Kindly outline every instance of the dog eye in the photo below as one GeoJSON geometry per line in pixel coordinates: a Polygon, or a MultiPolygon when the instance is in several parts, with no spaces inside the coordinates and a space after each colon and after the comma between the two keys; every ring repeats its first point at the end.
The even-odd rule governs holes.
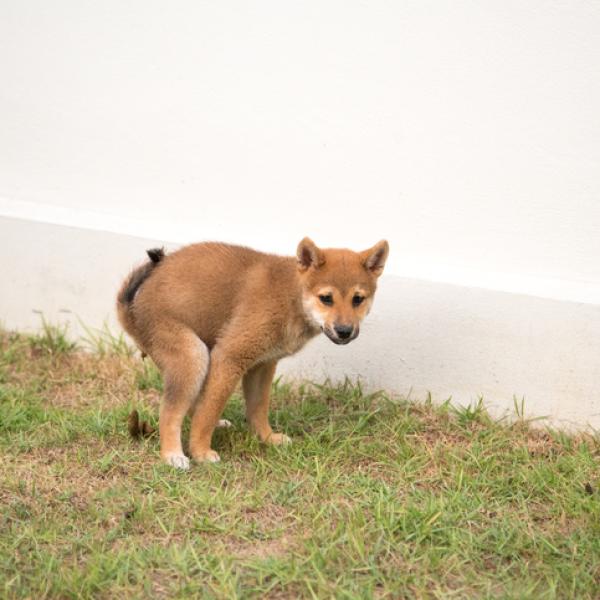
{"type": "Polygon", "coordinates": [[[360,305],[364,300],[364,297],[359,295],[354,295],[352,299],[352,303],[354,307],[356,307],[360,305]]]}
{"type": "Polygon", "coordinates": [[[318,296],[320,301],[324,304],[329,306],[333,305],[333,299],[331,294],[326,294],[328,295],[320,295],[318,296]]]}

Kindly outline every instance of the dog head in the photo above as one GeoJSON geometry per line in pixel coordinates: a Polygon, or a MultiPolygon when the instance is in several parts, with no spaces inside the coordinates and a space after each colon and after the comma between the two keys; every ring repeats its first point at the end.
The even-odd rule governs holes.
{"type": "Polygon", "coordinates": [[[330,340],[337,344],[347,344],[359,335],[360,323],[370,310],[377,284],[377,280],[383,271],[389,250],[388,241],[382,240],[369,249],[361,252],[356,252],[345,249],[319,249],[310,238],[304,238],[298,246],[297,252],[298,270],[302,288],[302,302],[307,319],[314,325],[320,327],[330,340]]]}

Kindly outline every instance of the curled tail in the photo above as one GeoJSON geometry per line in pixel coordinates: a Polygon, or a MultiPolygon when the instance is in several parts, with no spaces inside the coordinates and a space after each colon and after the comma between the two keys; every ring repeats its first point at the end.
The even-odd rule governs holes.
{"type": "Polygon", "coordinates": [[[135,339],[135,326],[132,313],[130,309],[137,292],[146,279],[150,276],[155,267],[164,259],[165,255],[164,248],[155,248],[146,251],[151,261],[133,270],[123,283],[117,296],[117,312],[119,320],[124,329],[135,339]]]}

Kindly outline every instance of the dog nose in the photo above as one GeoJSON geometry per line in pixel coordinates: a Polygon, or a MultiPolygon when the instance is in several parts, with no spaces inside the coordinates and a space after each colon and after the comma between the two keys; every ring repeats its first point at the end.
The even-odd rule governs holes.
{"type": "Polygon", "coordinates": [[[340,339],[346,339],[350,337],[353,332],[353,325],[335,325],[334,330],[337,335],[340,339]]]}

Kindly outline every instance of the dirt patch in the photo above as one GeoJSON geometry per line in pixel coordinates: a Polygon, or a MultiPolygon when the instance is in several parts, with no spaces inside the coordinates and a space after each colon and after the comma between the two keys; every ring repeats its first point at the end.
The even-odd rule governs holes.
{"type": "Polygon", "coordinates": [[[143,369],[143,363],[138,357],[123,355],[99,355],[84,351],[76,351],[54,354],[45,353],[35,346],[30,346],[25,339],[19,339],[15,342],[9,343],[9,338],[5,335],[0,340],[0,348],[13,348],[13,354],[3,362],[3,378],[9,385],[29,390],[37,397],[41,397],[45,405],[60,408],[82,408],[97,404],[107,409],[115,408],[132,399],[157,407],[160,400],[160,392],[153,388],[139,390],[135,380],[143,369]]]}
{"type": "Polygon", "coordinates": [[[128,357],[114,356],[101,357],[81,352],[64,357],[44,373],[45,399],[54,406],[61,407],[72,407],[85,406],[97,402],[98,398],[102,398],[103,405],[110,407],[120,404],[131,396],[134,386],[135,373],[139,366],[138,362],[128,357]]]}
{"type": "MultiPolygon", "coordinates": [[[[47,448],[37,448],[26,454],[22,454],[9,458],[5,456],[1,458],[3,465],[2,471],[5,481],[11,479],[18,484],[18,492],[34,495],[37,499],[43,499],[49,502],[63,491],[76,491],[80,498],[89,498],[91,494],[116,482],[118,476],[97,472],[97,467],[87,468],[79,455],[79,445],[68,445],[70,446],[47,448]]],[[[94,462],[110,450],[107,441],[95,440],[92,454],[87,456],[86,463],[94,462]]],[[[90,453],[90,446],[85,450],[90,453]]]]}
{"type": "Polygon", "coordinates": [[[262,560],[274,557],[282,557],[291,553],[293,546],[293,542],[291,537],[287,535],[275,539],[244,541],[225,543],[225,549],[235,557],[241,560],[246,560],[255,559],[262,560]]]}

